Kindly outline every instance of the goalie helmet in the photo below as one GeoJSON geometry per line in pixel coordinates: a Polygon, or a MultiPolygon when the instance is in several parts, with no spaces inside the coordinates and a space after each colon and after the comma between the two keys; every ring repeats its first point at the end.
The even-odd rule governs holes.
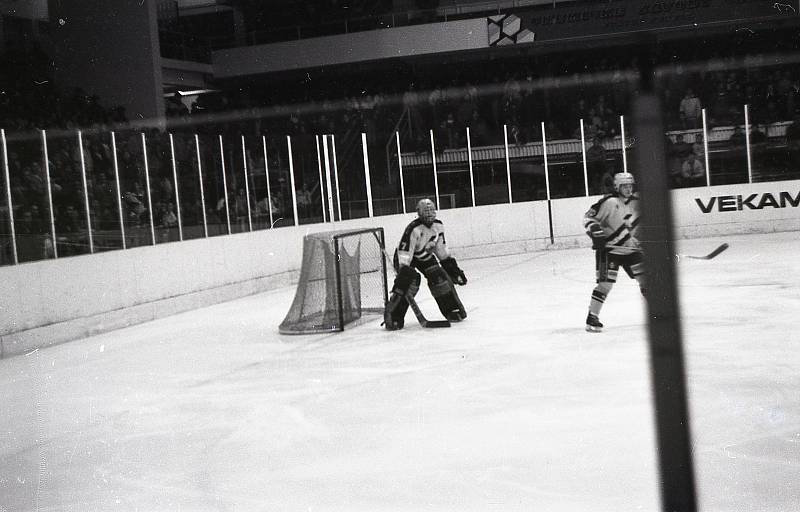
{"type": "Polygon", "coordinates": [[[431,200],[426,198],[419,201],[417,204],[416,208],[419,219],[427,226],[430,227],[433,223],[436,218],[436,209],[435,204],[431,200]]]}
{"type": "Polygon", "coordinates": [[[613,180],[614,186],[614,190],[618,192],[621,185],[629,185],[634,186],[635,182],[634,176],[630,173],[626,172],[622,172],[614,175],[613,180]]]}

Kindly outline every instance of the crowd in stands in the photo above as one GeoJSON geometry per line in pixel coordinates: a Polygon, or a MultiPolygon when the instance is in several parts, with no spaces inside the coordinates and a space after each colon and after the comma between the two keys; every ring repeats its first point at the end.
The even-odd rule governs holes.
{"type": "MultiPolygon", "coordinates": [[[[582,50],[554,55],[530,55],[475,61],[462,61],[368,69],[356,74],[341,70],[309,70],[293,78],[276,80],[272,77],[249,88],[237,84],[211,105],[197,104],[200,110],[254,107],[318,102],[322,108],[316,119],[289,117],[283,129],[288,133],[324,131],[354,120],[369,132],[393,128],[403,110],[409,110],[413,130],[424,135],[433,128],[445,146],[463,147],[465,126],[470,126],[478,139],[490,139],[507,124],[515,142],[521,143],[542,138],[537,132],[540,120],[545,122],[549,139],[568,138],[576,134],[579,119],[584,119],[588,140],[596,136],[610,139],[619,135],[619,115],[629,111],[628,100],[634,91],[623,72],[637,68],[638,59],[631,47],[582,50]],[[585,86],[580,76],[600,73],[613,76],[611,80],[601,85],[585,86]],[[547,76],[560,82],[548,91],[525,86],[547,76]],[[345,104],[333,114],[344,117],[335,118],[326,107],[326,103],[345,104]]],[[[663,50],[664,56],[657,64],[679,63],[659,84],[667,123],[670,130],[701,128],[701,111],[705,107],[709,126],[743,124],[743,104],[749,104],[753,124],[793,118],[800,92],[800,68],[794,65],[698,72],[685,71],[685,63],[707,60],[725,62],[734,59],[725,49],[736,41],[726,37],[699,45],[690,40],[663,50]]],[[[747,44],[748,54],[735,57],[755,56],[754,62],[764,64],[764,52],[776,48],[773,38],[747,44]]]]}
{"type": "MultiPolygon", "coordinates": [[[[52,256],[57,250],[60,255],[89,251],[86,236],[86,213],[81,165],[85,165],[93,231],[98,233],[119,225],[119,220],[111,141],[109,137],[85,137],[83,160],[74,130],[93,127],[99,132],[106,131],[101,127],[124,122],[124,109],[103,106],[99,98],[78,89],[63,89],[56,85],[48,66],[50,60],[37,44],[19,47],[10,42],[0,57],[0,66],[4,71],[0,76],[0,124],[7,134],[7,153],[11,195],[19,257],[22,261],[52,256]],[[68,135],[48,136],[48,159],[46,168],[43,159],[41,128],[57,134],[61,130],[68,135]],[[56,248],[48,236],[51,232],[50,204],[52,200],[52,221],[59,236],[56,248]]],[[[132,149],[122,144],[118,153],[118,168],[132,170],[120,184],[124,214],[131,226],[142,224],[144,197],[142,160],[132,149]]],[[[153,189],[155,220],[159,226],[170,227],[176,223],[172,193],[172,182],[163,178],[153,189]]],[[[8,207],[5,199],[0,206],[0,261],[5,263],[11,260],[10,247],[7,238],[10,232],[8,207]]],[[[108,248],[108,242],[99,235],[95,241],[96,249],[108,248]]],[[[5,196],[6,186],[4,178],[0,183],[5,196]]],[[[164,167],[155,159],[154,168],[164,167]]]]}
{"type": "MultiPolygon", "coordinates": [[[[471,61],[386,65],[356,73],[340,70],[306,70],[303,75],[260,82],[248,89],[238,86],[220,95],[200,100],[193,111],[204,113],[227,109],[315,103],[319,108],[317,114],[288,114],[282,118],[271,119],[266,128],[290,135],[363,131],[376,146],[386,146],[396,130],[411,135],[403,140],[403,151],[430,152],[429,130],[434,129],[437,151],[466,147],[466,127],[470,128],[472,147],[503,144],[503,126],[507,126],[509,143],[521,145],[542,139],[540,124],[543,120],[548,140],[578,139],[582,118],[586,141],[600,140],[595,147],[608,146],[621,135],[620,115],[629,113],[629,99],[637,93],[626,72],[637,68],[638,58],[633,47],[585,49],[559,54],[529,55],[471,61]],[[581,78],[590,74],[601,74],[607,78],[603,83],[590,85],[581,78]],[[540,78],[554,79],[549,89],[535,87],[540,78]]],[[[678,150],[672,153],[669,165],[675,187],[698,183],[705,166],[703,152],[685,153],[675,134],[682,131],[694,143],[699,139],[693,132],[703,128],[702,112],[705,108],[707,129],[744,124],[744,104],[749,105],[750,123],[759,125],[792,120],[800,107],[800,66],[776,63],[769,52],[794,51],[798,43],[786,33],[729,35],[706,39],[703,46],[690,39],[663,47],[654,64],[674,66],[659,79],[658,89],[663,105],[664,121],[678,150]],[[692,62],[711,62],[704,72],[688,69],[692,62]],[[732,63],[745,58],[754,65],[738,68],[732,63]]],[[[610,161],[591,179],[602,182],[602,169],[619,165],[610,161]]],[[[614,158],[610,151],[606,160],[614,158]]]]}
{"type": "MultiPolygon", "coordinates": [[[[177,97],[167,100],[167,113],[178,118],[232,110],[279,107],[284,114],[232,123],[191,125],[194,132],[211,136],[267,133],[313,137],[321,133],[364,134],[383,153],[396,130],[405,133],[403,151],[430,152],[429,129],[435,132],[437,152],[466,147],[466,127],[470,128],[472,147],[503,144],[503,126],[508,128],[509,144],[521,145],[542,140],[540,122],[544,122],[548,140],[579,139],[582,118],[592,192],[608,191],[613,173],[619,169],[618,152],[607,149],[620,137],[619,115],[629,112],[629,100],[635,92],[624,72],[637,66],[629,48],[584,50],[556,56],[539,55],[489,60],[478,66],[463,63],[405,65],[385,64],[353,73],[340,70],[313,70],[264,83],[222,89],[223,93],[200,96],[189,108],[177,97]],[[611,78],[599,84],[587,84],[580,77],[599,72],[611,78]],[[545,76],[554,80],[550,88],[531,87],[545,76]]],[[[753,55],[736,55],[758,64],[750,67],[721,66],[703,72],[689,71],[681,67],[697,59],[724,63],[733,57],[720,49],[731,41],[724,39],[701,48],[690,41],[665,53],[677,65],[660,79],[658,88],[668,131],[669,171],[675,187],[705,184],[705,147],[702,140],[702,109],[706,109],[707,128],[744,125],[743,104],[748,104],[753,129],[749,135],[751,144],[766,144],[768,124],[796,120],[785,132],[791,161],[798,160],[800,68],[795,64],[768,65],[762,48],[752,44],[753,55]]],[[[124,110],[103,106],[100,99],[79,90],[63,90],[53,83],[46,54],[36,47],[25,50],[9,48],[0,57],[0,63],[7,72],[0,75],[0,125],[9,135],[9,165],[16,234],[41,236],[50,233],[50,211],[38,129],[96,127],[124,121],[124,110]]],[[[150,216],[139,133],[117,142],[121,194],[116,193],[113,156],[109,137],[87,138],[84,148],[93,231],[113,230],[119,227],[119,196],[127,228],[149,228],[150,216]]],[[[148,133],[152,215],[160,237],[173,237],[179,205],[185,224],[201,224],[205,212],[209,224],[225,224],[226,211],[220,183],[215,178],[204,185],[208,196],[204,212],[196,184],[180,182],[181,204],[176,203],[167,139],[159,132],[148,133]]],[[[53,143],[49,155],[54,223],[59,234],[85,233],[86,220],[78,145],[53,143]]],[[[234,178],[229,185],[228,201],[234,224],[241,227],[247,217],[244,184],[234,178]]],[[[319,189],[313,176],[297,184],[299,206],[309,215],[318,208],[319,189]]],[[[288,182],[281,180],[273,190],[272,213],[287,215],[290,207],[288,182]]],[[[255,215],[266,216],[271,211],[263,192],[251,193],[255,215]]],[[[176,151],[187,159],[193,158],[193,140],[185,138],[178,141],[176,151]]],[[[744,132],[734,127],[728,146],[742,149],[744,132]]],[[[59,253],[85,250],[85,240],[71,240],[59,253]]],[[[7,207],[0,205],[0,239],[7,230],[7,207]]],[[[278,166],[276,147],[270,147],[270,165],[278,166]]],[[[30,251],[54,251],[45,244],[30,251]]],[[[3,246],[1,258],[8,261],[8,248],[3,246]]],[[[212,161],[205,167],[218,175],[212,161]]],[[[373,186],[392,186],[377,179],[373,186]]],[[[109,248],[120,241],[108,241],[109,248]]]]}

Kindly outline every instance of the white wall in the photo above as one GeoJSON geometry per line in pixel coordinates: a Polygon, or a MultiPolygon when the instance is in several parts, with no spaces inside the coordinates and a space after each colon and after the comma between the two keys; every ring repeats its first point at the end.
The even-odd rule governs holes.
{"type": "MultiPolygon", "coordinates": [[[[309,232],[375,227],[384,227],[388,252],[392,253],[413,213],[367,219],[284,228],[59,259],[0,267],[0,279],[6,291],[0,295],[0,356],[5,357],[38,347],[57,343],[278,287],[295,283],[302,259],[302,237],[309,232]]],[[[483,206],[439,211],[439,216],[446,228],[448,243],[459,260],[548,249],[591,245],[581,226],[582,215],[599,196],[552,200],[553,245],[551,241],[547,201],[483,206]]],[[[735,185],[675,190],[672,194],[677,238],[687,238],[742,233],[800,230],[800,180],[748,185],[735,185]],[[751,209],[743,200],[754,194],[751,209]],[[700,207],[713,206],[707,214],[700,207]]]]}

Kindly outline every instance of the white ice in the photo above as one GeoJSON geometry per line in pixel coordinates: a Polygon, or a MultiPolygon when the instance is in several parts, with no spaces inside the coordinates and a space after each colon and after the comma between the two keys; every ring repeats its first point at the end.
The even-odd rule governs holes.
{"type": "MultiPolygon", "coordinates": [[[[634,282],[622,276],[601,314],[605,333],[586,333],[583,327],[594,277],[592,252],[585,248],[460,261],[471,282],[459,290],[470,317],[449,329],[423,330],[409,313],[404,331],[385,332],[376,316],[337,335],[281,336],[276,331],[293,298],[294,288],[284,288],[0,361],[0,511],[435,511],[657,511],[660,505],[645,306],[634,282]]],[[[679,252],[703,255],[725,240],[729,249],[711,261],[684,259],[678,262],[695,470],[701,511],[791,511],[800,509],[800,242],[797,232],[682,241],[679,252]]],[[[432,319],[439,316],[425,287],[418,302],[432,319]]]]}

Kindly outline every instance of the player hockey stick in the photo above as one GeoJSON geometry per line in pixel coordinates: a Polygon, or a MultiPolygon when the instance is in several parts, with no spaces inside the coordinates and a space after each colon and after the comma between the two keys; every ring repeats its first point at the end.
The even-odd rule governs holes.
{"type": "MultiPolygon", "coordinates": [[[[405,294],[405,298],[412,310],[420,325],[424,328],[440,328],[451,327],[451,324],[449,320],[427,320],[417,304],[414,298],[405,294]]],[[[388,255],[384,249],[381,249],[384,257],[386,258],[387,264],[393,271],[396,274],[394,267],[388,255]]]]}
{"type": "Polygon", "coordinates": [[[678,258],[688,258],[695,259],[708,260],[712,259],[724,251],[730,246],[726,243],[723,243],[709,253],[705,255],[700,256],[692,255],[688,255],[678,254],[678,258]]]}

